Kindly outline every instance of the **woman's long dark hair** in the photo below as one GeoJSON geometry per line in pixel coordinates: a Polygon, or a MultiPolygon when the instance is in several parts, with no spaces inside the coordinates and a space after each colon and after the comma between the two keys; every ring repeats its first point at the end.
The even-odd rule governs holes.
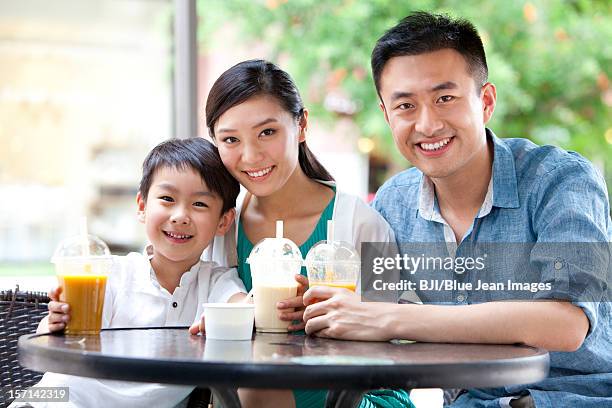
{"type": "MultiPolygon", "coordinates": [[[[235,65],[223,73],[212,86],[206,104],[206,123],[210,136],[214,139],[214,126],[221,115],[231,108],[242,103],[255,96],[268,95],[275,98],[299,122],[304,116],[304,106],[298,90],[290,76],[284,71],[272,63],[262,60],[248,60],[235,65]]],[[[304,142],[299,143],[298,161],[302,170],[309,178],[327,181],[334,181],[333,177],[316,158],[304,142]]]]}

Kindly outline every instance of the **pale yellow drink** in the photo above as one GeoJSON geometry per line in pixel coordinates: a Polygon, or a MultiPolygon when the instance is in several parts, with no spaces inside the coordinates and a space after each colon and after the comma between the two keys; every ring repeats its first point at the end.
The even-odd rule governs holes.
{"type": "Polygon", "coordinates": [[[246,261],[250,266],[253,288],[253,299],[255,307],[255,323],[256,331],[263,332],[287,332],[292,322],[281,320],[278,316],[279,311],[276,306],[278,302],[297,296],[298,284],[295,280],[295,275],[299,274],[303,262],[301,253],[298,246],[292,241],[283,237],[283,223],[279,220],[276,224],[276,238],[265,238],[255,245],[246,261]]]}
{"type": "Polygon", "coordinates": [[[288,327],[292,321],[283,321],[278,316],[278,311],[276,304],[280,301],[288,299],[296,296],[298,287],[297,282],[293,285],[271,285],[266,283],[257,285],[254,281],[253,289],[254,288],[255,321],[256,331],[263,332],[287,332],[288,327]]]}

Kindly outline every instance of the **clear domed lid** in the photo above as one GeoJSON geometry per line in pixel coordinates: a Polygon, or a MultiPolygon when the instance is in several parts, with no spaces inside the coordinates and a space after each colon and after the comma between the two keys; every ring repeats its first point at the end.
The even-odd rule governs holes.
{"type": "Polygon", "coordinates": [[[263,261],[265,262],[276,261],[290,261],[298,263],[302,266],[302,255],[298,246],[292,241],[286,238],[265,238],[254,246],[246,262],[250,264],[263,261]]]}
{"type": "Polygon", "coordinates": [[[282,284],[291,285],[296,285],[294,275],[299,274],[303,263],[302,255],[298,246],[291,240],[283,237],[283,223],[280,219],[276,224],[276,238],[266,238],[255,245],[246,261],[250,266],[252,276],[254,285],[269,284],[278,285],[282,284]]]}
{"type": "Polygon", "coordinates": [[[67,238],[60,242],[53,255],[51,262],[56,263],[60,261],[64,262],[74,260],[80,260],[84,258],[95,259],[106,259],[111,257],[111,253],[106,243],[105,243],[99,238],[90,234],[85,235],[78,235],[67,238]]]}
{"type": "Polygon", "coordinates": [[[332,265],[343,264],[360,265],[360,257],[356,249],[349,243],[342,241],[332,241],[324,240],[314,244],[306,255],[305,262],[307,267],[316,263],[321,264],[332,265]]]}

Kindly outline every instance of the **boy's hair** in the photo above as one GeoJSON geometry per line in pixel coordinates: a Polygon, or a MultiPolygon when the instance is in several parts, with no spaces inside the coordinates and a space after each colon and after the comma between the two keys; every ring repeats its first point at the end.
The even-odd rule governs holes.
{"type": "Polygon", "coordinates": [[[462,55],[468,65],[468,72],[474,80],[478,89],[487,82],[488,71],[484,49],[481,39],[474,25],[465,19],[454,19],[446,15],[418,11],[410,14],[389,30],[378,40],[372,52],[371,59],[371,66],[376,89],[380,97],[380,77],[387,62],[393,57],[417,55],[444,49],[453,49],[462,55]]]}
{"type": "Polygon", "coordinates": [[[238,181],[230,174],[223,164],[216,147],[210,142],[200,137],[195,137],[186,139],[170,139],[159,144],[151,150],[145,159],[142,167],[143,171],[139,189],[145,203],[156,171],[164,166],[182,170],[190,168],[199,173],[208,188],[222,199],[223,203],[222,214],[235,207],[240,188],[238,181]]]}

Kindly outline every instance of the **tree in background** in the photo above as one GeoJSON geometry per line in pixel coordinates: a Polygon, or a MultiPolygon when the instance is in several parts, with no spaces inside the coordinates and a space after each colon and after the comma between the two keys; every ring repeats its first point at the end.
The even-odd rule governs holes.
{"type": "Polygon", "coordinates": [[[200,37],[205,47],[216,46],[206,42],[210,32],[228,22],[240,28],[245,45],[252,42],[265,43],[273,53],[267,58],[281,63],[292,75],[302,90],[308,106],[315,115],[332,119],[338,113],[351,115],[362,131],[362,135],[375,141],[377,152],[406,165],[394,148],[390,133],[379,110],[370,70],[370,53],[377,39],[404,16],[415,10],[438,12],[468,19],[475,24],[483,39],[487,55],[491,82],[498,86],[498,102],[491,126],[502,137],[527,137],[539,144],[551,144],[580,152],[603,169],[607,163],[607,179],[612,180],[612,125],[610,118],[612,103],[612,88],[610,81],[612,66],[612,5],[609,1],[565,0],[500,1],[450,0],[413,0],[409,2],[389,0],[200,0],[198,6],[201,30],[200,37]]]}

